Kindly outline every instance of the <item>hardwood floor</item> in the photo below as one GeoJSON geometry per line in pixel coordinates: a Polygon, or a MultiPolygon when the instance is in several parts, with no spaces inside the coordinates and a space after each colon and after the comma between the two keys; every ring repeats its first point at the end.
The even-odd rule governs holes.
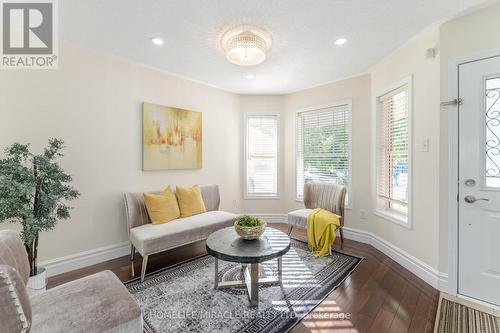
{"type": "MultiPolygon", "coordinates": [[[[330,294],[311,314],[291,330],[295,333],[360,332],[432,332],[438,303],[439,292],[379,251],[369,245],[349,240],[345,240],[342,250],[352,254],[363,256],[365,259],[346,281],[330,294]]],[[[112,271],[123,281],[131,280],[130,258],[126,256],[49,278],[48,288],[107,269],[112,271]]],[[[149,257],[148,271],[150,272],[205,253],[204,241],[193,244],[149,257]]],[[[140,272],[142,258],[137,254],[134,262],[136,273],[140,272]]],[[[305,231],[295,229],[292,236],[299,239],[305,239],[305,231]]],[[[275,224],[272,227],[285,231],[287,225],[275,224]]],[[[340,243],[337,237],[335,248],[340,249],[340,243]]]]}

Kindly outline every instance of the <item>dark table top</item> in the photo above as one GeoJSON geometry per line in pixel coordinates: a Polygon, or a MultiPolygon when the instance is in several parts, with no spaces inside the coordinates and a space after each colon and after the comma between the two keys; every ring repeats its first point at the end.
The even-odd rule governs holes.
{"type": "Polygon", "coordinates": [[[233,227],[227,227],[211,234],[206,241],[206,249],[209,254],[221,260],[248,264],[253,263],[260,263],[284,255],[290,248],[290,239],[285,233],[273,228],[267,227],[264,233],[259,239],[253,240],[245,240],[238,236],[233,227]]]}

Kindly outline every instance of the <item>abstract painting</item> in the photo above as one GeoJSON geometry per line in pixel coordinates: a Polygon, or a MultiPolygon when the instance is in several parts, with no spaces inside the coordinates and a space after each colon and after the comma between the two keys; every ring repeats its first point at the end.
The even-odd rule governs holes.
{"type": "Polygon", "coordinates": [[[143,103],[142,117],[143,125],[143,170],[197,169],[202,167],[202,114],[198,112],[147,103],[143,103]]]}

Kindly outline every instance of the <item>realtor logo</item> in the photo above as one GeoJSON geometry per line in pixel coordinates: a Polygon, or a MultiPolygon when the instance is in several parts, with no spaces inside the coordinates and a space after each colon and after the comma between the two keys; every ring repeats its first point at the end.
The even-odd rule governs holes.
{"type": "Polygon", "coordinates": [[[11,0],[0,0],[1,6],[2,33],[1,64],[1,69],[53,69],[57,68],[57,24],[56,9],[57,4],[56,0],[33,0],[29,1],[11,0]]]}

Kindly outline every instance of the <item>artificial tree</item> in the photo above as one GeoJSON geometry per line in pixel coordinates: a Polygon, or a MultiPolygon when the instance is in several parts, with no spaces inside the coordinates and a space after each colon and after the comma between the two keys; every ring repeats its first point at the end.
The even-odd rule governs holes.
{"type": "Polygon", "coordinates": [[[42,154],[35,155],[29,151],[29,144],[14,143],[5,150],[5,158],[0,160],[0,222],[20,222],[22,226],[21,237],[27,252],[30,265],[30,277],[37,274],[37,266],[38,244],[40,232],[52,230],[55,226],[58,220],[65,220],[70,218],[70,208],[66,203],[77,198],[81,194],[71,186],[72,177],[63,171],[57,162],[58,158],[62,157],[63,140],[51,138],[47,147],[42,154]]]}

